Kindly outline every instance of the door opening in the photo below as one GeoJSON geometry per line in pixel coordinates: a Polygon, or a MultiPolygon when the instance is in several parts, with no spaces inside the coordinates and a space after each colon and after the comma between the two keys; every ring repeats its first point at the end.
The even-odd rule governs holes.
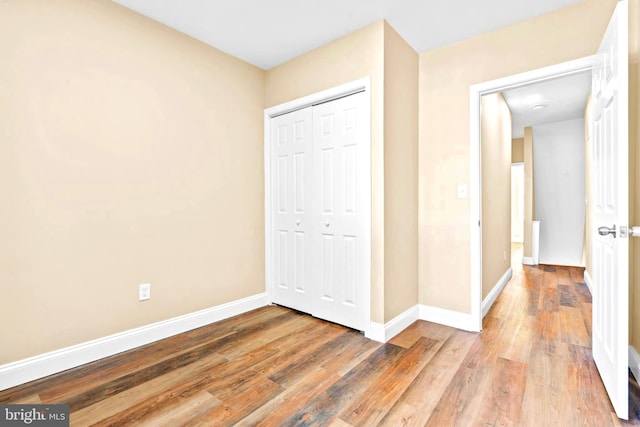
{"type": "Polygon", "coordinates": [[[591,56],[496,80],[470,86],[470,186],[469,184],[471,246],[470,250],[471,258],[471,301],[473,325],[469,325],[471,330],[482,330],[483,303],[482,276],[482,246],[483,238],[482,234],[483,206],[481,155],[481,101],[483,96],[503,92],[509,90],[586,72],[590,72],[596,62],[596,56],[591,56]]]}
{"type": "Polygon", "coordinates": [[[524,182],[525,178],[523,161],[516,163],[512,163],[511,170],[511,267],[514,272],[519,272],[522,268],[523,253],[524,233],[525,202],[524,189],[524,182]]]}
{"type": "Polygon", "coordinates": [[[628,419],[629,268],[628,261],[628,120],[628,0],[621,0],[617,5],[596,55],[476,85],[470,86],[470,187],[471,297],[472,317],[476,331],[482,329],[482,225],[481,110],[481,96],[525,85],[585,71],[592,71],[593,79],[592,93],[594,105],[589,125],[593,138],[590,156],[593,166],[589,179],[593,185],[591,210],[594,222],[591,230],[587,230],[593,237],[593,258],[591,266],[593,278],[593,321],[592,338],[593,358],[618,418],[628,419]]]}

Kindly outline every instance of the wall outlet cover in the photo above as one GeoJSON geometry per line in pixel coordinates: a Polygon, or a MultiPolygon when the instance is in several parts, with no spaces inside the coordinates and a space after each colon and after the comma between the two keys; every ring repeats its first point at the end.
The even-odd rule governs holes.
{"type": "Polygon", "coordinates": [[[146,283],[144,284],[140,284],[139,287],[139,301],[148,300],[150,299],[150,283],[146,283]]]}

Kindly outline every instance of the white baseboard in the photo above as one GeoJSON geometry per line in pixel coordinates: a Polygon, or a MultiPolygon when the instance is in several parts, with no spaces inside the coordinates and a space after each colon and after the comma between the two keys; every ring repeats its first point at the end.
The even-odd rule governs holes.
{"type": "Polygon", "coordinates": [[[476,326],[477,321],[474,321],[473,316],[469,313],[463,313],[430,306],[424,305],[419,305],[419,319],[441,324],[463,330],[479,332],[476,326]]]}
{"type": "Polygon", "coordinates": [[[385,325],[380,323],[371,322],[369,328],[365,332],[365,337],[374,341],[380,342],[382,343],[386,342],[385,325]]]}
{"type": "Polygon", "coordinates": [[[632,373],[636,380],[636,381],[640,382],[640,355],[633,346],[629,346],[629,367],[632,373]]]}
{"type": "Polygon", "coordinates": [[[539,251],[540,253],[539,247],[540,225],[540,221],[532,221],[532,229],[531,238],[532,242],[531,245],[532,261],[533,265],[539,265],[539,251]]]}
{"type": "Polygon", "coordinates": [[[417,305],[410,308],[383,325],[379,323],[371,322],[369,330],[365,331],[365,337],[378,342],[386,342],[409,326],[414,322],[419,319],[419,310],[417,305]]]}
{"type": "Polygon", "coordinates": [[[584,277],[585,283],[587,286],[591,294],[593,295],[593,291],[592,280],[588,272],[585,269],[584,273],[584,277]]]}
{"type": "Polygon", "coordinates": [[[522,263],[525,265],[535,265],[532,257],[523,257],[522,259],[522,263]]]}
{"type": "Polygon", "coordinates": [[[169,337],[237,315],[268,305],[268,300],[266,292],[249,297],[181,316],[126,331],[65,348],[0,366],[0,390],[6,389],[72,368],[169,337]]]}
{"type": "Polygon", "coordinates": [[[482,317],[484,318],[495,301],[509,281],[513,276],[513,271],[511,266],[503,275],[485,298],[482,303],[482,317]]]}
{"type": "Polygon", "coordinates": [[[390,321],[385,324],[371,322],[369,329],[365,332],[365,336],[372,340],[380,342],[386,342],[401,332],[417,320],[423,320],[469,331],[478,331],[471,314],[458,312],[430,306],[418,304],[402,313],[390,321]]]}

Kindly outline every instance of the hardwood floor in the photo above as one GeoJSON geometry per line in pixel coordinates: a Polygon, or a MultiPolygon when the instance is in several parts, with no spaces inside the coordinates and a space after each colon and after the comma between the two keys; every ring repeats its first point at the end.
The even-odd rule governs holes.
{"type": "MultiPolygon", "coordinates": [[[[513,277],[484,320],[484,330],[479,335],[419,320],[384,346],[364,338],[360,333],[280,307],[267,307],[37,381],[0,392],[0,403],[69,403],[72,426],[98,425],[203,426],[243,425],[270,426],[505,426],[621,426],[612,409],[591,357],[591,298],[579,268],[539,266],[516,268],[513,277]]],[[[624,424],[640,423],[640,386],[630,377],[631,421],[624,424]]]]}

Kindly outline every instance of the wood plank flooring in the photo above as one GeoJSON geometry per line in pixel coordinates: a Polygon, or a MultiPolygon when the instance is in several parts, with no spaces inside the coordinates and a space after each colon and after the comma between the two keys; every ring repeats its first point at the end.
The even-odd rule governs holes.
{"type": "Polygon", "coordinates": [[[591,299],[580,268],[540,266],[515,268],[515,274],[486,317],[482,334],[471,333],[419,320],[385,345],[368,340],[359,333],[282,307],[267,307],[18,387],[0,392],[0,403],[69,403],[72,426],[98,425],[187,426],[474,426],[608,426],[640,424],[640,386],[630,377],[630,421],[623,424],[614,414],[591,357],[591,299]]]}

